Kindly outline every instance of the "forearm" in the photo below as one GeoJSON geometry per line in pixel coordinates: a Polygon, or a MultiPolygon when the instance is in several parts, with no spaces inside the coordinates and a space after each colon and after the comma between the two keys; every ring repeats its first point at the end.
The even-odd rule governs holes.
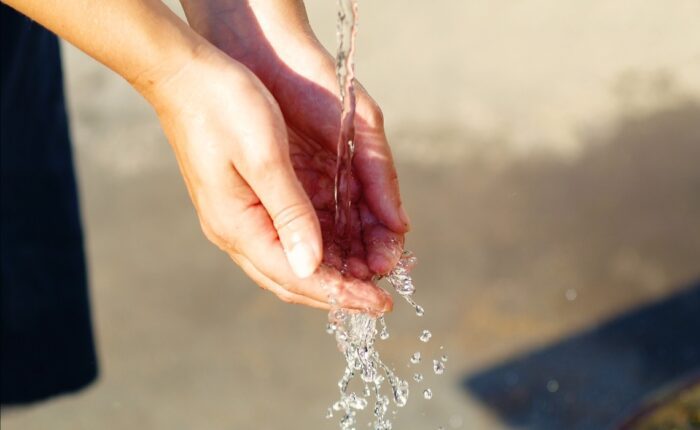
{"type": "Polygon", "coordinates": [[[207,20],[213,15],[235,9],[248,9],[255,12],[258,21],[274,20],[283,25],[285,30],[294,32],[309,30],[307,14],[302,0],[179,0],[190,23],[197,26],[202,25],[202,21],[207,20]]]}
{"type": "Polygon", "coordinates": [[[197,54],[201,47],[208,44],[173,13],[160,0],[2,0],[7,4],[41,24],[121,75],[147,98],[161,80],[173,75],[197,54]]]}
{"type": "MultiPolygon", "coordinates": [[[[303,69],[332,67],[333,61],[315,36],[309,24],[303,1],[299,0],[180,0],[192,28],[229,56],[244,64],[252,71],[270,88],[274,87],[274,81],[281,68],[292,68],[303,69]]],[[[335,80],[334,73],[327,85],[334,86],[335,80]]]]}

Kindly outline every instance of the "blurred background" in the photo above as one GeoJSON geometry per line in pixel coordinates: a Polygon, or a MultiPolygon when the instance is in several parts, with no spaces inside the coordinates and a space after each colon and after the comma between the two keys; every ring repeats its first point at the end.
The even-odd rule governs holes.
{"type": "MultiPolygon", "coordinates": [[[[417,299],[427,311],[421,319],[400,302],[388,321],[392,338],[379,346],[384,357],[406,378],[418,368],[428,375],[429,362],[445,351],[449,357],[446,373],[412,385],[412,399],[397,417],[395,429],[611,429],[681,387],[675,409],[653,423],[638,421],[635,429],[700,428],[700,225],[700,3],[695,0],[620,0],[442,1],[361,0],[357,75],[383,108],[413,229],[406,244],[420,259],[416,269],[417,299]],[[421,349],[425,364],[407,369],[409,355],[421,349]],[[424,327],[433,332],[431,343],[421,345],[416,337],[424,327]],[[676,420],[695,421],[697,427],[669,427],[676,420]],[[428,402],[417,393],[429,385],[435,394],[428,402]]],[[[283,304],[259,289],[202,235],[173,156],[151,109],[125,82],[69,45],[63,47],[66,81],[89,259],[93,310],[101,369],[99,382],[81,393],[24,408],[2,409],[2,429],[335,429],[338,423],[324,419],[325,409],[335,400],[344,362],[325,330],[326,314],[283,304]]],[[[335,1],[306,0],[312,24],[331,52],[335,45],[335,1]]]]}

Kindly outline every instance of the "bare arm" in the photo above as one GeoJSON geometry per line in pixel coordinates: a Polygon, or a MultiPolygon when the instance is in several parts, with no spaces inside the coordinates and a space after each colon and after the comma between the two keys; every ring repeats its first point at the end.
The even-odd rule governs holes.
{"type": "Polygon", "coordinates": [[[173,75],[195,56],[200,48],[210,45],[194,32],[159,0],[2,0],[7,4],[36,21],[104,64],[127,80],[146,96],[150,95],[153,84],[173,75]]]}

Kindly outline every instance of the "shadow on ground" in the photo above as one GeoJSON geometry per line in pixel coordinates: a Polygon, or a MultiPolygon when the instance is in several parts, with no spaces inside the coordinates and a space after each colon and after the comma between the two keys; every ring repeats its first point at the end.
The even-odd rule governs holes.
{"type": "Polygon", "coordinates": [[[555,429],[601,429],[608,428],[654,391],[673,381],[700,370],[700,280],[694,285],[671,297],[606,322],[599,326],[556,343],[512,359],[504,363],[465,378],[464,386],[495,411],[510,425],[544,430],[555,429]]]}

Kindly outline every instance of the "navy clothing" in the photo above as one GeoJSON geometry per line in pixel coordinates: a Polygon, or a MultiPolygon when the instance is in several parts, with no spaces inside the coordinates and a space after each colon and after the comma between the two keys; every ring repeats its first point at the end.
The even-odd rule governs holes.
{"type": "Polygon", "coordinates": [[[83,387],[96,377],[97,369],[90,319],[82,235],[64,100],[59,46],[57,38],[47,30],[4,5],[0,5],[1,27],[0,132],[1,196],[0,216],[1,224],[1,364],[0,368],[1,402],[7,404],[30,402],[83,387]]]}

